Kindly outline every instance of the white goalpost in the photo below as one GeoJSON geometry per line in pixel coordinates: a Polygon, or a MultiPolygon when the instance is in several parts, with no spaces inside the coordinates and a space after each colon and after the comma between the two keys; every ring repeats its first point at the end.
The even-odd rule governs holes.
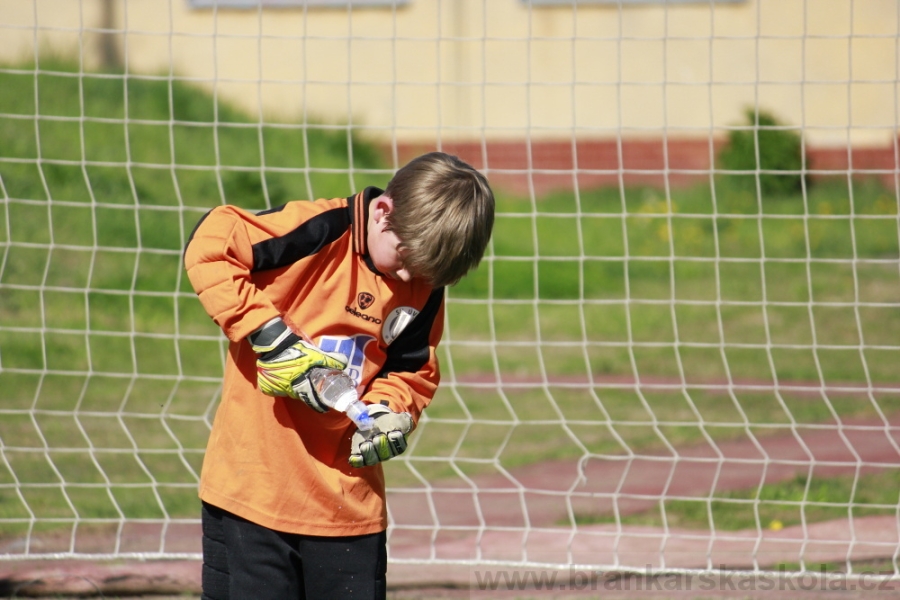
{"type": "Polygon", "coordinates": [[[146,3],[130,0],[0,0],[0,242],[0,559],[197,559],[200,555],[198,481],[206,441],[217,405],[226,342],[200,306],[182,272],[181,253],[195,223],[210,207],[228,202],[259,211],[295,199],[348,196],[368,185],[384,186],[393,171],[418,153],[438,148],[459,155],[488,176],[499,200],[494,237],[481,267],[448,293],[441,388],[410,440],[410,451],[387,464],[390,568],[410,581],[456,567],[476,584],[506,585],[508,573],[600,572],[866,575],[893,581],[900,569],[900,196],[900,11],[894,1],[732,0],[463,0],[360,1],[186,0],[146,3]]]}

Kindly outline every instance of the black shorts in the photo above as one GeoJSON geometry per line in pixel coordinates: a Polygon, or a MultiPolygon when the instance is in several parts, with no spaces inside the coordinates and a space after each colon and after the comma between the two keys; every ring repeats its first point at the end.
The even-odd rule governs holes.
{"type": "Polygon", "coordinates": [[[203,549],[202,586],[202,600],[225,600],[350,599],[383,600],[386,596],[386,532],[366,535],[341,537],[308,536],[278,532],[255,524],[204,502],[202,512],[203,549]]]}

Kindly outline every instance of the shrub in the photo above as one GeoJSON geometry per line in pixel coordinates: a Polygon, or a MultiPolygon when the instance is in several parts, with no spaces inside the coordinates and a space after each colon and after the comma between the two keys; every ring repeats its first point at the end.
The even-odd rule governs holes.
{"type": "MultiPolygon", "coordinates": [[[[720,168],[731,171],[761,171],[759,175],[760,191],[766,195],[785,195],[799,192],[802,186],[803,148],[800,134],[786,128],[773,116],[766,112],[749,109],[745,112],[746,122],[750,127],[730,131],[728,144],[719,155],[720,168]],[[759,160],[757,162],[757,143],[759,160]]],[[[755,176],[727,175],[729,182],[741,187],[751,187],[755,190],[756,183],[755,176]]]]}

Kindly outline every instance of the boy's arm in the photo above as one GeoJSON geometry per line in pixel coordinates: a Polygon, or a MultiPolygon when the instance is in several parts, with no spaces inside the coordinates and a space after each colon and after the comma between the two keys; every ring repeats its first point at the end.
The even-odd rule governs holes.
{"type": "Polygon", "coordinates": [[[279,316],[279,312],[270,299],[253,284],[251,277],[254,264],[253,248],[254,239],[268,235],[253,214],[231,206],[219,206],[207,213],[196,226],[187,245],[184,256],[186,273],[206,312],[219,325],[230,340],[235,341],[245,338],[270,320],[279,316]]]}
{"type": "MultiPolygon", "coordinates": [[[[310,203],[291,203],[257,215],[232,206],[220,206],[207,213],[196,226],[185,251],[184,261],[187,274],[205,310],[232,342],[247,338],[256,356],[259,391],[271,396],[284,396],[302,400],[319,413],[326,410],[310,388],[306,375],[313,367],[345,368],[345,361],[325,353],[291,329],[281,318],[279,310],[267,294],[258,289],[251,276],[255,269],[270,267],[264,258],[284,259],[284,255],[262,254],[262,260],[255,251],[255,245],[273,244],[277,248],[298,246],[284,243],[281,236],[296,232],[309,215],[310,203]]],[[[322,239],[306,236],[314,248],[322,239]]]]}
{"type": "Polygon", "coordinates": [[[444,288],[439,288],[433,292],[418,315],[388,348],[387,358],[378,376],[373,380],[364,396],[365,401],[385,405],[395,412],[409,412],[415,423],[433,398],[440,380],[437,348],[443,332],[444,316],[444,288]]]}
{"type": "Polygon", "coordinates": [[[368,411],[374,422],[374,428],[367,431],[356,431],[352,437],[349,461],[352,467],[371,466],[394,457],[404,452],[407,446],[406,440],[424,410],[433,398],[440,379],[436,350],[442,334],[444,318],[444,294],[442,288],[433,292],[426,305],[409,326],[389,347],[388,358],[378,377],[372,382],[363,398],[372,405],[368,411]]]}

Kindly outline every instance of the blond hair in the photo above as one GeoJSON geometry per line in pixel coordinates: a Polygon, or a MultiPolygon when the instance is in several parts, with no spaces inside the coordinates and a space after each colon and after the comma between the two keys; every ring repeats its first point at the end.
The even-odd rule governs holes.
{"type": "Polygon", "coordinates": [[[387,218],[390,227],[398,237],[403,254],[404,266],[414,275],[425,278],[436,287],[454,285],[481,261],[490,238],[494,220],[494,198],[486,178],[475,169],[457,157],[440,152],[432,152],[416,158],[400,169],[388,184],[385,193],[393,201],[393,209],[387,218]]]}

